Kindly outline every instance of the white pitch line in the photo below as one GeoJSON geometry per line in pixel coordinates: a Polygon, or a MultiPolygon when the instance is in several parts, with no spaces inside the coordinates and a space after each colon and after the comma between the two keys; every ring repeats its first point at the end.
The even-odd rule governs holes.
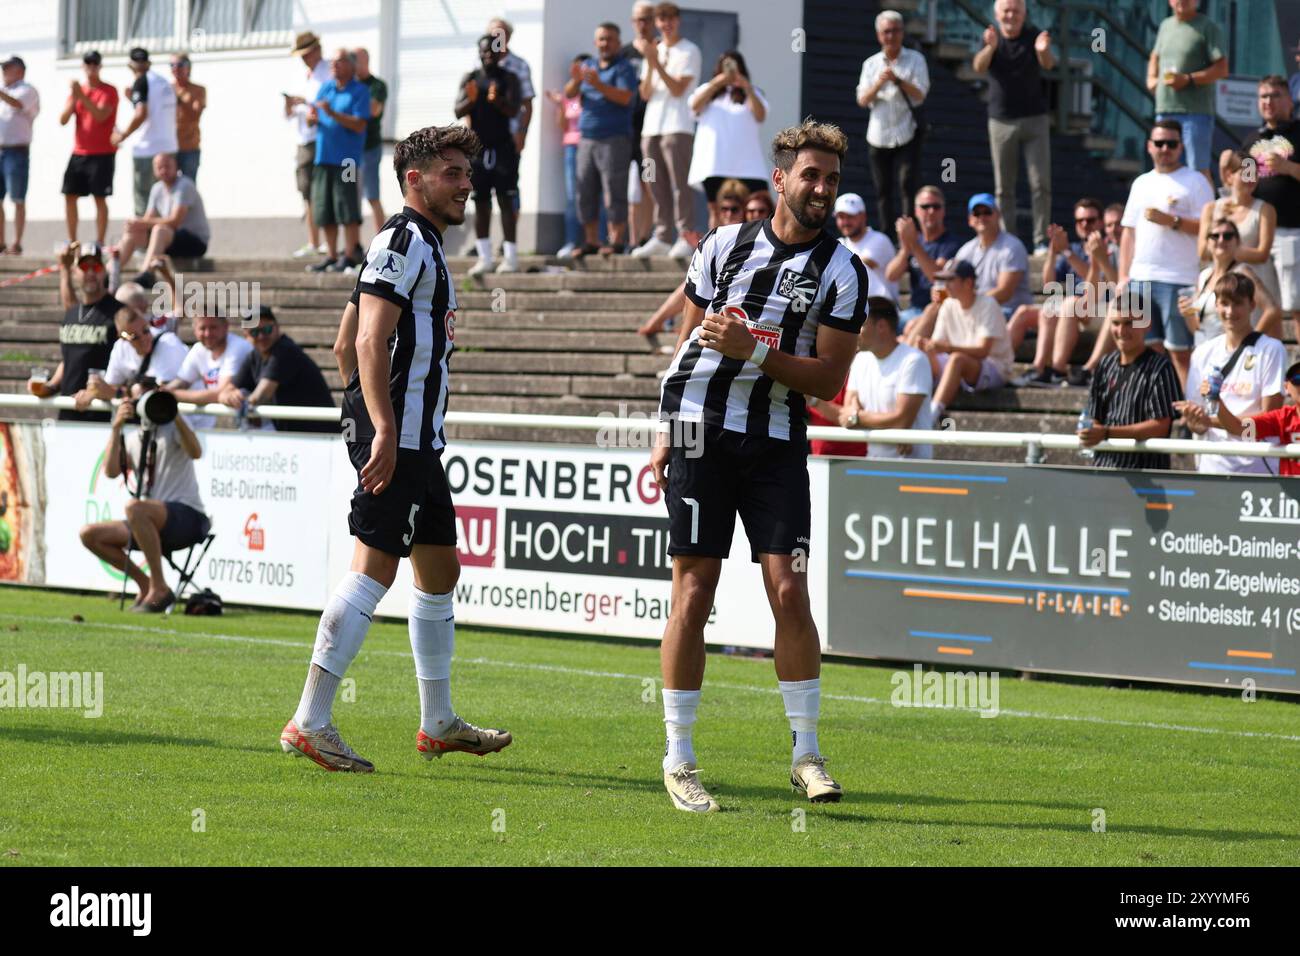
{"type": "MultiPolygon", "coordinates": [[[[1243,731],[1144,721],[1129,721],[1085,715],[1067,715],[1005,709],[999,709],[998,715],[1032,719],[1087,723],[1105,726],[1146,729],[1300,742],[1300,736],[1265,732],[1243,731]]],[[[28,615],[7,615],[10,620],[52,624],[84,623],[97,628],[178,637],[197,637],[220,641],[311,650],[313,643],[241,635],[179,630],[141,625],[70,621],[66,618],[28,615]]],[[[526,662],[502,661],[482,657],[458,658],[457,663],[609,679],[644,681],[651,676],[526,662]]],[[[772,695],[779,694],[779,688],[734,684],[710,681],[709,688],[772,695]]],[[[892,701],[872,697],[823,693],[823,699],[873,705],[892,705],[892,701]]],[[[908,709],[961,711],[978,715],[981,709],[947,706],[914,708],[909,704],[908,709]]],[[[410,652],[376,649],[363,652],[370,655],[412,658],[410,652]]]]}

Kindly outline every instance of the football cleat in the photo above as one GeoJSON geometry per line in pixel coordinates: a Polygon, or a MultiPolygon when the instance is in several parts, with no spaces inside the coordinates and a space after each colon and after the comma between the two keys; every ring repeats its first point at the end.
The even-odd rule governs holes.
{"type": "Polygon", "coordinates": [[[462,752],[482,756],[502,750],[512,742],[512,734],[503,730],[476,727],[457,716],[446,733],[439,737],[433,737],[425,733],[423,729],[418,732],[416,741],[417,751],[428,761],[449,752],[462,752]]]}
{"type": "Polygon", "coordinates": [[[791,785],[797,791],[804,791],[812,803],[838,802],[842,798],[843,792],[839,784],[829,776],[825,769],[825,758],[815,754],[809,754],[802,757],[791,769],[791,785]]]}
{"type": "Polygon", "coordinates": [[[718,803],[698,781],[698,772],[694,765],[684,762],[664,773],[665,786],[676,808],[685,812],[702,813],[716,812],[720,809],[718,803]]]}
{"type": "Polygon", "coordinates": [[[330,724],[318,731],[300,730],[291,719],[281,733],[280,742],[284,752],[308,758],[326,770],[369,773],[374,771],[374,765],[351,749],[342,739],[334,725],[330,724]]]}

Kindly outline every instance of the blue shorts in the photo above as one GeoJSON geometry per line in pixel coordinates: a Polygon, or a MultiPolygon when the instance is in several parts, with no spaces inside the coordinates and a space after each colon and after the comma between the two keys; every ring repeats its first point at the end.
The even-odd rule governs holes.
{"type": "Polygon", "coordinates": [[[1189,168],[1196,170],[1209,170],[1217,165],[1212,159],[1213,116],[1206,114],[1178,113],[1176,114],[1157,114],[1156,120],[1172,120],[1180,123],[1182,140],[1184,145],[1184,161],[1189,168]]]}
{"type": "Polygon", "coordinates": [[[27,147],[17,147],[15,148],[0,148],[0,202],[7,197],[14,203],[24,203],[27,191],[30,153],[27,147]]]}
{"type": "Polygon", "coordinates": [[[1193,336],[1177,306],[1178,291],[1184,284],[1155,281],[1135,281],[1130,284],[1130,292],[1135,289],[1140,295],[1150,321],[1145,331],[1145,341],[1149,344],[1162,343],[1166,349],[1177,351],[1187,351],[1193,348],[1193,336]]]}
{"type": "Polygon", "coordinates": [[[383,154],[383,148],[382,144],[373,149],[364,151],[362,157],[362,191],[363,199],[367,201],[380,199],[379,169],[383,154]]]}

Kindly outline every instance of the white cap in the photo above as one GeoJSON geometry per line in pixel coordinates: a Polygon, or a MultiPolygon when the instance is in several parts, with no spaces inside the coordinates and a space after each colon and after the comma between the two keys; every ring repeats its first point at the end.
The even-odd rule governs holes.
{"type": "Polygon", "coordinates": [[[833,211],[836,214],[844,213],[850,215],[857,215],[865,212],[865,204],[861,196],[855,193],[846,193],[840,195],[836,200],[833,211]]]}

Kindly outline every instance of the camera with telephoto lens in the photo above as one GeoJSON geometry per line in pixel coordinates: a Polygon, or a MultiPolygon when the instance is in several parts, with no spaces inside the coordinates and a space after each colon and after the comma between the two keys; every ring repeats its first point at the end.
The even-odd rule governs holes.
{"type": "Polygon", "coordinates": [[[178,401],[172,393],[156,388],[143,394],[135,403],[135,415],[142,428],[148,429],[160,427],[172,423],[178,415],[178,401]]]}

